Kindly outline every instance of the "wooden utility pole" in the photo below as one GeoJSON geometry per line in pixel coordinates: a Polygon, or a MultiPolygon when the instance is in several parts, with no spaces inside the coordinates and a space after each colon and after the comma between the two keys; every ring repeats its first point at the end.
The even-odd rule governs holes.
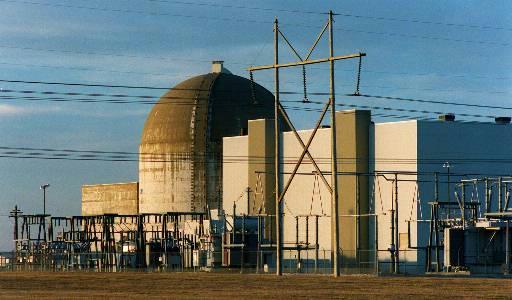
{"type": "Polygon", "coordinates": [[[308,157],[326,186],[331,193],[331,212],[333,259],[333,272],[334,276],[339,276],[339,217],[337,167],[336,128],[336,114],[334,68],[334,61],[339,60],[365,57],[366,53],[359,53],[340,56],[334,56],[333,12],[329,11],[327,24],[323,28],[306,55],[304,59],[301,57],[285,36],[279,29],[277,17],[274,22],[274,64],[247,68],[249,72],[272,69],[274,70],[275,98],[274,127],[274,162],[275,166],[274,170],[275,177],[276,247],[276,275],[282,275],[282,214],[281,203],[304,157],[308,157]],[[287,114],[285,109],[281,106],[279,96],[279,69],[282,68],[311,65],[325,62],[329,62],[330,66],[330,79],[329,84],[330,88],[329,99],[307,144],[305,144],[293,125],[287,114]],[[281,116],[291,129],[302,148],[303,152],[292,173],[284,187],[282,192],[280,188],[280,153],[279,136],[280,132],[279,119],[281,116]],[[330,105],[331,111],[331,181],[329,184],[322,172],[311,155],[308,149],[330,105]],[[327,29],[329,29],[329,57],[318,59],[309,59],[316,46],[327,29]],[[300,61],[289,63],[279,63],[279,34],[283,39],[300,61]]]}
{"type": "MultiPolygon", "coordinates": [[[[331,202],[332,206],[331,215],[331,220],[334,243],[333,244],[333,266],[334,264],[333,274],[335,277],[339,277],[339,251],[340,247],[339,238],[339,212],[337,166],[336,119],[335,89],[334,76],[334,59],[329,61],[330,65],[330,90],[331,112],[331,185],[332,189],[331,196],[331,202]]],[[[329,10],[329,22],[328,20],[329,28],[329,58],[334,58],[333,39],[333,12],[329,10]]]]}
{"type": "MultiPolygon", "coordinates": [[[[279,68],[274,68],[275,90],[274,124],[274,158],[275,190],[275,194],[276,236],[276,275],[281,276],[282,274],[282,249],[281,236],[282,232],[281,225],[281,205],[279,200],[280,196],[279,166],[279,109],[280,103],[279,94],[279,68]]],[[[278,19],[276,18],[274,22],[274,65],[278,65],[279,61],[279,46],[278,48],[279,36],[278,19]]]]}

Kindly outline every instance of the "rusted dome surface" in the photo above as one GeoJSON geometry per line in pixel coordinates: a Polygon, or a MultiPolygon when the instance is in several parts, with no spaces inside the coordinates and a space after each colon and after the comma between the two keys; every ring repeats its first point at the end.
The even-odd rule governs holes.
{"type": "Polygon", "coordinates": [[[154,106],[148,116],[143,130],[140,147],[141,158],[139,163],[140,201],[140,213],[205,211],[207,207],[214,208],[220,207],[222,189],[221,171],[222,137],[239,135],[247,130],[248,120],[274,117],[274,97],[269,91],[245,78],[228,73],[220,72],[201,75],[184,81],[168,91],[154,106]]]}
{"type": "Polygon", "coordinates": [[[148,115],[144,128],[141,141],[142,144],[151,143],[173,143],[180,151],[189,151],[188,147],[194,140],[192,132],[198,130],[204,130],[200,133],[196,132],[194,134],[211,134],[210,138],[215,141],[220,141],[222,137],[239,135],[241,129],[247,127],[247,120],[261,118],[273,118],[274,114],[273,110],[274,100],[272,93],[254,82],[254,91],[256,103],[253,99],[250,80],[236,75],[225,73],[210,73],[191,78],[180,83],[163,95],[148,115]],[[208,121],[210,126],[199,128],[193,123],[208,121]]]}

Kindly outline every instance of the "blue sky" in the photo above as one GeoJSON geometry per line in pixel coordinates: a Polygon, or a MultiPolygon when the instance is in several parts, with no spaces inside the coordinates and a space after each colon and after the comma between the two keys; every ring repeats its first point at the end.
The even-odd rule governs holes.
{"type": "MultiPolygon", "coordinates": [[[[362,52],[369,54],[364,60],[361,92],[366,94],[491,105],[512,106],[512,1],[351,1],[249,1],[141,0],[81,1],[9,0],[0,2],[0,79],[11,80],[71,82],[170,87],[192,75],[209,72],[211,60],[222,59],[233,73],[247,77],[246,66],[272,63],[272,23],[275,16],[279,18],[282,30],[301,53],[305,53],[324,24],[327,16],[314,12],[326,12],[330,9],[341,15],[335,18],[335,54],[362,52]]],[[[118,105],[93,103],[35,102],[0,99],[0,146],[118,151],[136,152],[145,118],[152,106],[137,104],[118,105]]],[[[40,185],[49,182],[47,211],[53,214],[66,215],[80,214],[80,188],[82,184],[130,181],[137,181],[137,166],[135,162],[96,162],[58,161],[0,158],[0,250],[10,249],[11,223],[5,215],[16,203],[28,214],[42,211],[40,185]]],[[[338,102],[361,105],[383,106],[460,113],[495,115],[510,115],[510,111],[398,102],[363,98],[338,97],[338,102]]],[[[158,97],[163,91],[39,85],[0,82],[0,89],[63,92],[144,95],[158,97]]],[[[337,63],[336,81],[338,93],[354,92],[356,60],[337,63]]],[[[313,92],[328,91],[327,65],[308,68],[308,89],[313,92]]],[[[282,91],[302,91],[300,69],[283,71],[282,91]]],[[[312,127],[315,114],[296,111],[291,113],[300,128],[312,127]]],[[[272,90],[272,74],[268,72],[254,74],[257,81],[272,90]]],[[[313,56],[319,58],[329,54],[324,39],[313,56]]],[[[281,47],[281,61],[296,60],[286,48],[281,47]]],[[[285,95],[286,100],[301,100],[301,96],[285,95]]],[[[310,96],[314,100],[325,100],[318,96],[310,96]]],[[[393,120],[389,118],[376,118],[380,121],[393,120]]]]}

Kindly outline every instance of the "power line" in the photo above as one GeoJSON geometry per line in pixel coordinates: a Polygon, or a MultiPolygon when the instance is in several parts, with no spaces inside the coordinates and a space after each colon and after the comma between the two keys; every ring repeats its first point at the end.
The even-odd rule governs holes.
{"type": "MultiPolygon", "coordinates": [[[[55,98],[27,97],[29,98],[17,97],[6,97],[0,96],[0,99],[9,100],[40,101],[62,102],[91,103],[125,104],[133,103],[134,104],[148,104],[152,105],[156,104],[171,105],[185,105],[196,106],[197,104],[189,102],[166,102],[160,103],[152,101],[142,101],[132,100],[134,101],[111,99],[99,99],[81,98],[77,99],[55,98]]],[[[413,113],[442,115],[449,113],[447,112],[400,108],[385,106],[379,106],[359,105],[347,103],[338,103],[337,107],[346,107],[362,109],[378,110],[402,112],[413,113]]],[[[456,113],[456,115],[468,117],[483,118],[489,118],[494,119],[497,115],[471,114],[467,113],[456,113]]],[[[301,101],[285,100],[284,103],[289,103],[293,102],[298,103],[304,103],[301,101]]],[[[321,101],[308,101],[312,104],[323,104],[321,101]]],[[[227,103],[222,106],[240,106],[240,104],[231,104],[227,103]]],[[[257,104],[247,104],[247,106],[257,106],[257,104]]],[[[184,97],[175,97],[178,99],[184,99],[184,97]]],[[[302,110],[307,111],[307,108],[302,108],[302,110]]],[[[298,111],[298,108],[293,109],[298,111]]]]}
{"type": "Polygon", "coordinates": [[[437,104],[469,107],[486,108],[493,109],[512,110],[512,107],[502,106],[498,106],[478,104],[461,103],[455,102],[444,101],[436,100],[429,100],[409,98],[398,97],[384,96],[372,95],[360,94],[359,97],[392,100],[412,102],[425,103],[437,104]]]}
{"type": "MultiPolygon", "coordinates": [[[[0,0],[0,2],[5,2],[26,4],[33,5],[55,7],[81,9],[99,11],[107,11],[119,13],[145,14],[155,16],[166,16],[179,17],[191,19],[206,19],[218,21],[248,23],[271,24],[271,21],[265,21],[246,19],[226,18],[222,17],[202,16],[189,15],[169,13],[159,12],[153,12],[123,9],[114,9],[95,7],[82,6],[63,4],[33,2],[16,0],[0,0]]],[[[337,31],[341,31],[361,33],[375,35],[379,35],[397,37],[403,38],[420,39],[466,43],[477,44],[483,44],[499,46],[509,46],[509,43],[486,41],[465,40],[459,39],[453,39],[440,37],[415,35],[394,33],[395,32],[387,32],[369,31],[346,29],[334,29],[337,31]]],[[[293,24],[281,23],[285,25],[316,28],[316,27],[303,24],[293,24]]]]}
{"type": "Polygon", "coordinates": [[[54,69],[66,69],[80,71],[104,72],[110,73],[123,74],[145,75],[160,76],[165,76],[169,78],[184,77],[191,76],[195,74],[190,74],[168,73],[152,73],[148,72],[130,71],[113,70],[85,67],[63,66],[32,64],[11,63],[5,62],[0,62],[0,65],[18,66],[27,67],[49,68],[54,69]],[[172,74],[180,74],[178,75],[170,75],[172,74]]]}
{"type": "MultiPolygon", "coordinates": [[[[0,94],[5,93],[37,94],[48,95],[81,96],[88,96],[94,98],[77,98],[37,97],[25,96],[25,97],[6,95],[0,95],[0,99],[9,100],[45,101],[68,102],[87,102],[124,104],[128,103],[145,104],[157,104],[157,99],[164,99],[187,100],[197,99],[197,97],[173,96],[161,96],[139,95],[117,94],[93,93],[67,92],[42,91],[26,90],[0,90],[0,94]],[[121,99],[98,99],[95,97],[102,97],[123,98],[121,99]],[[133,98],[150,99],[148,100],[124,100],[127,98],[133,98]]],[[[409,98],[375,95],[359,94],[361,95],[345,94],[337,94],[341,96],[352,96],[368,98],[382,99],[424,103],[448,105],[467,107],[487,108],[491,109],[512,110],[512,107],[474,104],[422,99],[409,98]]],[[[196,105],[195,103],[174,101],[175,102],[164,102],[161,104],[180,105],[196,105]]],[[[198,91],[208,91],[199,89],[182,89],[178,88],[175,90],[198,91]]],[[[283,92],[283,94],[301,94],[298,92],[283,92]]],[[[309,93],[312,95],[327,95],[327,93],[309,93]]],[[[231,104],[227,103],[223,105],[232,105],[237,106],[240,104],[231,104]]],[[[286,102],[302,102],[296,101],[283,101],[286,102]]],[[[311,102],[314,104],[320,104],[317,102],[311,102]]]]}
{"type": "MultiPolygon", "coordinates": [[[[176,153],[168,153],[164,154],[160,153],[112,152],[107,151],[58,149],[17,147],[2,147],[0,149],[11,149],[11,151],[6,151],[0,152],[0,157],[5,158],[33,159],[56,160],[89,161],[130,162],[171,162],[188,161],[192,160],[207,163],[219,163],[219,161],[209,161],[213,156],[210,154],[200,154],[184,152],[176,153]],[[25,149],[20,151],[12,151],[15,149],[25,149]],[[39,151],[26,153],[23,151],[39,151]],[[70,153],[78,156],[70,157],[70,153]],[[132,157],[137,154],[140,157],[132,157]]],[[[448,160],[457,164],[496,163],[512,163],[512,158],[469,158],[444,157],[432,159],[426,158],[421,159],[413,158],[376,158],[374,163],[415,164],[439,164],[448,160]]],[[[253,164],[266,164],[271,157],[259,156],[223,156],[222,163],[240,163],[247,162],[253,164]]],[[[337,162],[349,164],[362,160],[358,158],[346,157],[340,157],[337,162]]],[[[293,164],[297,162],[298,157],[283,157],[282,164],[293,164]]],[[[330,158],[319,157],[314,159],[320,164],[329,164],[330,158]]],[[[303,164],[309,164],[309,161],[304,161],[303,164]]]]}
{"type": "MultiPolygon", "coordinates": [[[[61,102],[88,103],[124,104],[168,105],[189,106],[195,106],[199,104],[188,102],[162,102],[148,101],[130,100],[108,99],[80,98],[63,98],[53,97],[49,98],[39,97],[18,97],[0,96],[0,99],[7,100],[39,101],[61,102]]],[[[400,108],[385,106],[379,106],[359,105],[347,103],[338,103],[337,107],[347,107],[359,109],[367,109],[379,111],[390,111],[412,113],[441,115],[454,112],[448,112],[412,109],[400,108]]],[[[479,118],[489,118],[493,119],[500,115],[488,115],[464,113],[454,113],[459,116],[479,118]]],[[[320,111],[318,110],[312,110],[311,108],[303,107],[291,107],[292,110],[299,111],[320,111]]],[[[284,100],[283,103],[303,103],[302,101],[284,100]]],[[[242,106],[239,104],[233,104],[228,103],[224,104],[218,104],[222,106],[242,106]]],[[[308,101],[312,104],[323,104],[321,101],[308,101]]],[[[183,99],[185,97],[168,97],[170,98],[183,99]]],[[[257,104],[246,104],[246,106],[257,106],[257,104]]],[[[396,97],[390,97],[378,96],[381,98],[394,98],[396,97]]],[[[375,96],[364,95],[368,97],[373,97],[375,96]]],[[[504,107],[500,109],[511,109],[504,107]]],[[[397,99],[404,99],[406,98],[395,98],[397,99]]],[[[198,105],[207,105],[205,103],[198,105]]]]}
{"type": "MultiPolygon", "coordinates": [[[[364,85],[361,87],[366,88],[388,89],[407,90],[432,91],[435,92],[452,92],[456,90],[445,89],[423,88],[398,87],[394,86],[382,86],[364,85]]],[[[500,94],[511,94],[507,91],[496,91],[470,90],[466,90],[465,93],[500,94]]],[[[0,78],[0,82],[21,83],[27,83],[48,84],[41,81],[35,82],[23,81],[19,80],[1,80],[0,78]]],[[[36,91],[28,92],[16,90],[6,89],[0,89],[0,92],[5,92],[36,93],[36,91]]],[[[64,85],[87,86],[92,86],[89,84],[85,84],[75,83],[71,84],[61,83],[55,83],[56,86],[60,84],[64,85]]],[[[330,94],[326,92],[309,92],[310,95],[327,96],[330,94]]],[[[300,92],[282,91],[281,94],[300,94],[300,92]]],[[[174,87],[171,89],[178,90],[196,90],[194,89],[190,89],[174,87]]],[[[342,84],[340,86],[353,87],[353,84],[342,84]]],[[[98,85],[104,87],[111,87],[106,85],[98,85]]],[[[122,88],[127,88],[127,85],[123,85],[122,88]]],[[[143,89],[144,87],[134,87],[143,89]]],[[[40,92],[43,93],[52,93],[50,92],[40,92]]],[[[144,95],[140,97],[148,97],[144,95]]],[[[163,88],[156,88],[159,89],[165,89],[163,88]]],[[[114,86],[117,87],[122,87],[120,86],[114,86]]]]}
{"type": "MultiPolygon", "coordinates": [[[[362,19],[367,19],[383,21],[403,22],[424,24],[433,25],[440,25],[452,27],[465,27],[470,29],[493,30],[501,30],[512,31],[512,28],[500,27],[485,25],[454,23],[416,19],[398,18],[379,16],[374,16],[343,13],[335,13],[336,16],[355,18],[362,19]]],[[[225,8],[244,9],[266,11],[273,12],[296,13],[316,15],[326,15],[326,13],[317,11],[311,11],[271,8],[249,6],[231,5],[211,3],[205,3],[182,1],[156,0],[145,0],[150,2],[154,2],[189,5],[199,6],[218,7],[225,8]]]]}
{"type": "Polygon", "coordinates": [[[0,78],[0,82],[15,83],[35,84],[46,85],[55,85],[70,86],[93,87],[114,88],[137,89],[160,90],[169,90],[171,87],[164,87],[144,86],[122,85],[111,85],[95,83],[78,83],[62,82],[40,81],[17,80],[1,79],[0,78]]]}
{"type": "MultiPolygon", "coordinates": [[[[0,65],[7,65],[27,67],[53,68],[60,69],[67,69],[81,71],[87,71],[104,72],[126,74],[155,75],[153,76],[183,77],[187,77],[197,75],[197,74],[167,73],[155,73],[132,71],[125,71],[84,67],[62,66],[31,64],[14,63],[6,62],[0,62],[0,65]]],[[[471,73],[471,75],[457,74],[427,73],[394,72],[376,70],[364,69],[362,73],[387,74],[394,75],[417,76],[433,76],[455,78],[468,78],[473,79],[477,78],[481,79],[498,80],[510,80],[512,77],[501,76],[495,77],[483,74],[477,74],[471,73]]],[[[282,82],[293,83],[302,83],[302,81],[297,81],[285,80],[282,82]]],[[[355,72],[351,69],[345,69],[341,70],[339,69],[335,71],[350,72],[355,72]]],[[[325,70],[325,68],[315,67],[309,67],[312,69],[325,70]]],[[[260,79],[257,81],[269,82],[273,82],[273,80],[264,80],[260,79]]],[[[498,91],[494,92],[490,93],[504,93],[498,91]]],[[[38,51],[37,49],[32,51],[38,51]]],[[[202,60],[196,60],[199,62],[202,60]]],[[[382,88],[388,88],[387,86],[382,88]]],[[[484,91],[480,92],[484,94],[484,91]]]]}
{"type": "MultiPolygon", "coordinates": [[[[134,58],[151,59],[172,61],[181,60],[179,61],[200,62],[204,62],[211,63],[212,60],[193,59],[180,57],[159,56],[137,55],[133,55],[111,52],[79,51],[81,50],[69,50],[59,49],[32,47],[27,47],[8,45],[0,45],[0,48],[9,49],[24,50],[44,52],[63,53],[84,55],[93,56],[106,56],[113,57],[134,58]]],[[[245,66],[245,64],[240,62],[230,62],[230,64],[243,65],[245,66]]],[[[120,51],[118,50],[111,50],[109,51],[120,51]]]]}

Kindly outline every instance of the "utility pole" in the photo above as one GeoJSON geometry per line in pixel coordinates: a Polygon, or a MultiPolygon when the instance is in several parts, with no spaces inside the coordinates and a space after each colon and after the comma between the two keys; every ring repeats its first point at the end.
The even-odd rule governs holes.
{"type": "MultiPolygon", "coordinates": [[[[282,232],[281,225],[281,215],[280,192],[279,169],[279,110],[280,102],[279,95],[280,91],[279,86],[279,68],[274,68],[275,82],[275,96],[274,119],[274,162],[275,166],[274,170],[275,176],[275,197],[276,229],[276,275],[281,276],[282,274],[282,240],[281,236],[282,232]]],[[[278,19],[275,17],[274,26],[274,65],[278,66],[279,60],[279,46],[278,48],[279,36],[278,19]]]]}
{"type": "Polygon", "coordinates": [[[18,219],[22,212],[23,211],[19,210],[17,205],[16,204],[14,208],[10,213],[10,217],[14,218],[14,228],[13,237],[15,241],[18,240],[18,231],[19,233],[18,226],[19,222],[18,219]]]}
{"type": "Polygon", "coordinates": [[[451,166],[449,162],[445,162],[442,167],[447,169],[447,201],[450,202],[451,202],[450,184],[450,170],[451,166]]]}
{"type": "Polygon", "coordinates": [[[18,246],[19,232],[18,227],[19,221],[19,217],[23,212],[19,210],[17,205],[16,204],[14,208],[10,213],[10,217],[15,219],[14,220],[14,230],[13,234],[14,244],[14,254],[15,252],[14,259],[16,263],[18,261],[17,256],[18,258],[18,246]]]}
{"type": "Polygon", "coordinates": [[[323,28],[304,58],[298,53],[285,36],[279,29],[277,17],[274,22],[274,64],[251,67],[247,69],[251,75],[254,71],[274,69],[275,91],[274,135],[275,175],[276,246],[276,275],[282,275],[282,222],[281,203],[286,193],[304,158],[306,155],[315,168],[315,169],[331,194],[331,233],[333,252],[333,272],[334,276],[339,276],[339,215],[338,200],[336,134],[335,114],[336,110],[335,95],[334,70],[334,61],[356,58],[360,58],[367,55],[364,53],[357,53],[339,56],[334,56],[333,35],[333,12],[329,11],[328,21],[323,28]],[[279,99],[279,69],[284,68],[310,65],[330,62],[330,96],[328,101],[327,101],[314,130],[307,143],[304,143],[287,114],[285,108],[281,106],[279,99]],[[280,187],[279,142],[279,117],[282,116],[285,122],[291,129],[303,150],[299,159],[295,164],[294,170],[281,191],[280,187]],[[331,184],[327,180],[314,159],[308,149],[311,144],[330,105],[331,111],[331,184]],[[327,29],[329,29],[329,57],[317,59],[310,59],[311,54],[327,29]],[[278,43],[279,35],[281,35],[284,41],[290,48],[299,61],[288,63],[279,63],[278,54],[279,54],[278,43]]]}
{"type": "Polygon", "coordinates": [[[330,89],[331,111],[331,183],[332,191],[331,196],[332,210],[331,214],[333,231],[334,247],[333,251],[334,255],[333,260],[334,267],[333,274],[335,277],[339,277],[339,250],[340,246],[339,237],[339,214],[338,191],[337,164],[336,121],[335,87],[334,80],[334,63],[333,56],[334,58],[333,39],[333,12],[329,10],[329,37],[330,71],[330,89]]]}
{"type": "Polygon", "coordinates": [[[46,216],[46,189],[50,187],[50,184],[43,184],[45,185],[41,185],[40,188],[41,189],[43,190],[43,215],[46,216]]]}

